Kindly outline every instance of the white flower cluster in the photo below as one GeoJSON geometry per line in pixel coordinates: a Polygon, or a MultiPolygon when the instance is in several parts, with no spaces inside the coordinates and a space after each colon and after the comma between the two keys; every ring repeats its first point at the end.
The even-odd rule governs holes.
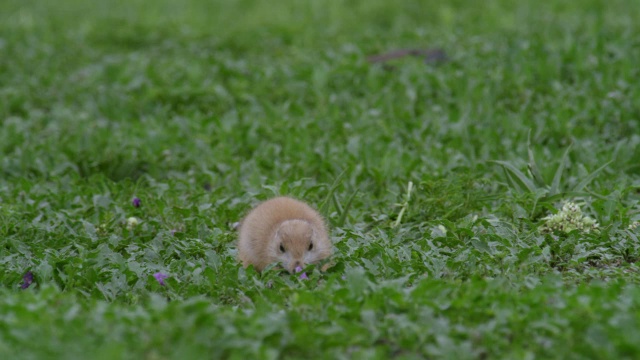
{"type": "Polygon", "coordinates": [[[542,219],[546,223],[539,229],[543,233],[561,232],[568,233],[574,230],[578,230],[585,233],[595,232],[599,232],[599,225],[595,220],[587,216],[584,216],[579,206],[572,202],[567,202],[557,214],[550,215],[542,219]]]}
{"type": "Polygon", "coordinates": [[[628,226],[628,230],[634,230],[640,226],[640,221],[634,221],[633,223],[628,226]]]}
{"type": "Polygon", "coordinates": [[[126,221],[126,226],[128,230],[134,230],[132,229],[139,225],[140,221],[137,218],[133,217],[129,217],[126,221]]]}

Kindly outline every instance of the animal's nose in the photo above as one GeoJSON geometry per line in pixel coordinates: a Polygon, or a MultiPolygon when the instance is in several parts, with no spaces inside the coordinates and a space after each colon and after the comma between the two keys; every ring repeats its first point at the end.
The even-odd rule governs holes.
{"type": "Polygon", "coordinates": [[[294,267],[294,272],[298,272],[302,271],[302,263],[299,261],[295,261],[294,264],[293,269],[294,267]]]}

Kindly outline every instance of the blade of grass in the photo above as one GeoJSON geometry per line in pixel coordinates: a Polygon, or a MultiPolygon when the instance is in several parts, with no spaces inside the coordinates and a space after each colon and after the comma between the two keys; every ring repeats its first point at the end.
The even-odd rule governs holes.
{"type": "Polygon", "coordinates": [[[446,213],[441,217],[444,219],[448,219],[452,214],[463,206],[465,205],[463,204],[458,204],[452,208],[446,213]]]}
{"type": "Polygon", "coordinates": [[[323,201],[319,206],[319,212],[324,216],[328,216],[328,210],[331,199],[332,200],[334,192],[335,192],[337,188],[341,183],[342,180],[346,173],[346,169],[345,169],[338,175],[329,189],[327,195],[323,201]]]}
{"type": "Polygon", "coordinates": [[[529,160],[528,167],[529,171],[533,178],[534,182],[537,187],[544,187],[545,183],[540,173],[534,157],[534,154],[531,148],[531,144],[530,140],[531,130],[529,130],[527,141],[527,147],[529,160]]]}
{"type": "Polygon", "coordinates": [[[349,210],[356,195],[358,194],[359,190],[356,190],[351,196],[346,204],[338,221],[337,225],[340,227],[344,226],[345,221],[346,223],[346,219],[349,210]]]}
{"type": "Polygon", "coordinates": [[[603,165],[599,168],[594,171],[590,174],[577,185],[575,186],[573,190],[574,192],[578,192],[584,189],[590,182],[594,180],[596,176],[614,160],[611,160],[603,165]]]}
{"type": "Polygon", "coordinates": [[[552,203],[563,199],[578,198],[584,198],[592,196],[599,198],[607,199],[601,195],[595,194],[590,193],[585,191],[577,192],[571,191],[566,192],[560,192],[552,196],[547,196],[540,198],[539,203],[552,203]]]}
{"type": "Polygon", "coordinates": [[[334,191],[332,198],[336,211],[340,217],[341,214],[342,216],[343,208],[340,202],[336,193],[334,191]]]}
{"type": "Polygon", "coordinates": [[[503,161],[495,160],[489,160],[489,162],[495,163],[502,166],[506,170],[514,176],[515,176],[519,183],[530,192],[535,192],[536,187],[534,183],[524,175],[521,171],[511,164],[507,162],[503,161]]]}
{"type": "Polygon", "coordinates": [[[503,167],[502,167],[505,177],[509,187],[515,190],[519,193],[523,193],[523,191],[522,187],[517,181],[513,179],[513,177],[509,172],[508,170],[503,167]]]}
{"type": "Polygon", "coordinates": [[[570,144],[564,153],[559,165],[553,178],[549,193],[551,197],[559,192],[560,183],[567,161],[568,155],[572,147],[572,144],[570,144]]]}
{"type": "Polygon", "coordinates": [[[410,180],[407,186],[407,192],[405,196],[405,200],[403,204],[398,204],[402,207],[399,213],[397,218],[392,227],[396,227],[400,224],[402,219],[405,212],[408,207],[411,196],[411,195],[413,188],[413,182],[411,181],[410,180]]]}

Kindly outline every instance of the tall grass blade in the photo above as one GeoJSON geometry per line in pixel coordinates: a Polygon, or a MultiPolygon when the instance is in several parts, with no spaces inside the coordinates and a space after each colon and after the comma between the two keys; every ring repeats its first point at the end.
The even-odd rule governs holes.
{"type": "Polygon", "coordinates": [[[568,155],[572,147],[572,144],[568,146],[568,147],[564,153],[553,179],[550,187],[549,196],[552,196],[559,193],[561,179],[565,168],[567,163],[568,155]]]}
{"type": "Polygon", "coordinates": [[[527,141],[527,147],[529,160],[528,167],[530,173],[531,173],[534,182],[537,187],[543,187],[546,185],[537,165],[534,156],[534,154],[531,148],[531,144],[530,140],[531,130],[529,130],[527,141]]]}
{"type": "Polygon", "coordinates": [[[333,197],[333,195],[337,188],[341,183],[342,180],[346,173],[347,168],[338,175],[329,189],[327,195],[323,201],[319,206],[318,210],[323,216],[328,217],[328,211],[329,205],[333,197]]]}
{"type": "Polygon", "coordinates": [[[572,191],[576,192],[580,192],[581,191],[590,183],[594,180],[596,176],[610,164],[613,160],[611,160],[599,168],[594,171],[590,174],[577,185],[573,189],[572,191]]]}
{"type": "Polygon", "coordinates": [[[502,166],[506,170],[517,179],[521,186],[529,191],[529,192],[534,193],[536,189],[535,184],[523,173],[513,165],[509,163],[504,161],[494,160],[489,160],[489,162],[495,163],[502,166]]]}
{"type": "Polygon", "coordinates": [[[355,197],[359,192],[359,190],[356,190],[351,196],[348,200],[337,223],[338,227],[343,227],[346,221],[347,216],[350,208],[355,197]]]}

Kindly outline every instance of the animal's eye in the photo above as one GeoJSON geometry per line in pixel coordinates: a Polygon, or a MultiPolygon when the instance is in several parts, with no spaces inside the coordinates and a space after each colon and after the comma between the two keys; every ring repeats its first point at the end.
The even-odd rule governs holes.
{"type": "Polygon", "coordinates": [[[309,245],[308,249],[310,252],[313,248],[313,243],[312,241],[309,245]]]}
{"type": "Polygon", "coordinates": [[[283,254],[285,252],[285,248],[284,248],[283,244],[280,244],[279,249],[283,254]]]}

